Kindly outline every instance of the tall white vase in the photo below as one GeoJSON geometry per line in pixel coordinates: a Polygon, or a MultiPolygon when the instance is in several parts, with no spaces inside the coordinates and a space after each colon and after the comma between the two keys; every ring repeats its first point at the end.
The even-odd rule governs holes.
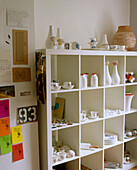
{"type": "Polygon", "coordinates": [[[117,67],[118,63],[118,61],[114,61],[113,63],[114,67],[113,68],[112,79],[112,83],[113,85],[117,85],[120,84],[120,78],[117,67]]]}
{"type": "Polygon", "coordinates": [[[107,86],[111,85],[112,81],[109,71],[109,62],[108,60],[105,64],[105,85],[107,86]]]}
{"type": "Polygon", "coordinates": [[[47,38],[45,44],[46,49],[52,49],[52,44],[51,37],[55,36],[54,35],[53,33],[53,29],[52,25],[49,25],[49,30],[47,38]]]}
{"type": "Polygon", "coordinates": [[[131,109],[131,104],[134,94],[126,94],[126,111],[130,111],[131,109]]]}

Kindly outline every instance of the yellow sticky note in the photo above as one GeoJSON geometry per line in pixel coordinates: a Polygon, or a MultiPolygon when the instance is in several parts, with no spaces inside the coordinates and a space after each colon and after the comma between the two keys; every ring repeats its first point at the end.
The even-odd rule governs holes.
{"type": "Polygon", "coordinates": [[[15,144],[23,142],[22,130],[22,126],[15,126],[17,127],[13,127],[11,128],[12,136],[12,144],[15,144]]]}

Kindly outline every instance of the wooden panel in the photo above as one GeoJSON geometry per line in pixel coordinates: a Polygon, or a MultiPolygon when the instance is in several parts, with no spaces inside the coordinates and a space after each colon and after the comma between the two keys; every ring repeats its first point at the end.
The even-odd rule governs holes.
{"type": "Polygon", "coordinates": [[[13,82],[20,82],[31,81],[31,72],[30,68],[13,68],[13,82]]]}
{"type": "Polygon", "coordinates": [[[23,65],[28,64],[28,31],[26,30],[13,30],[13,64],[16,65],[23,65]]]}

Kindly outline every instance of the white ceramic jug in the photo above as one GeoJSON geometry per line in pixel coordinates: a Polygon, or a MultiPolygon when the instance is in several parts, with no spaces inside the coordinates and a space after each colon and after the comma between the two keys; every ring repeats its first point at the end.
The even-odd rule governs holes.
{"type": "Polygon", "coordinates": [[[112,79],[112,83],[113,85],[117,85],[120,84],[120,78],[117,67],[118,63],[118,61],[114,61],[113,63],[114,67],[113,68],[112,79]]]}

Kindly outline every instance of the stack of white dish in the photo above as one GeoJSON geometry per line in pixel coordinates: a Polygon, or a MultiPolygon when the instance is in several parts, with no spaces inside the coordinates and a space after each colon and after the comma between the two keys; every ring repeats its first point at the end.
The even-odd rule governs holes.
{"type": "Polygon", "coordinates": [[[116,143],[118,140],[118,135],[117,135],[113,133],[105,133],[104,143],[107,145],[111,145],[116,143]]]}

